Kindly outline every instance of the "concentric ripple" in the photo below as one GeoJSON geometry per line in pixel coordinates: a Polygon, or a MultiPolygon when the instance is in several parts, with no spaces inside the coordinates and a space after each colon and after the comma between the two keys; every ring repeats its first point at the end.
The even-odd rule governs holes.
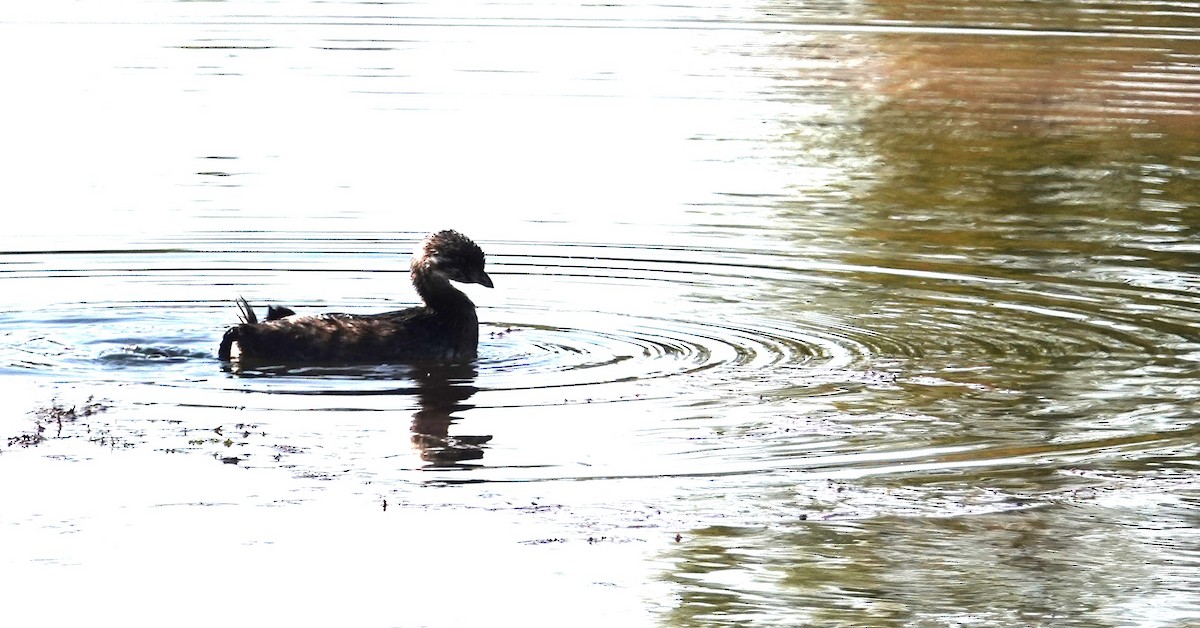
{"type": "MultiPolygon", "coordinates": [[[[1189,295],[1178,291],[1134,289],[1123,284],[1073,282],[1047,277],[1016,279],[978,276],[925,264],[920,269],[827,263],[782,252],[688,247],[502,242],[488,260],[498,289],[478,294],[482,323],[480,357],[473,374],[480,404],[510,407],[652,398],[714,396],[797,387],[806,380],[850,382],[942,378],[945,374],[1015,362],[1031,373],[1085,360],[1194,360],[1196,341],[1189,295]]],[[[268,299],[255,293],[268,288],[274,301],[312,310],[370,311],[402,306],[391,295],[402,276],[385,268],[363,274],[350,269],[380,267],[376,254],[402,259],[412,243],[377,241],[384,248],[365,258],[334,241],[315,253],[275,246],[261,268],[255,254],[244,254],[235,274],[216,261],[223,254],[177,251],[102,257],[98,266],[89,254],[30,255],[27,264],[13,266],[27,282],[69,275],[77,286],[71,294],[108,294],[115,281],[135,293],[148,283],[171,284],[187,271],[198,284],[237,283],[239,288],[182,286],[202,297],[192,301],[116,301],[101,299],[60,303],[32,312],[10,311],[0,322],[5,371],[73,379],[144,380],[147,366],[155,370],[157,383],[180,388],[208,380],[225,389],[346,396],[419,393],[405,369],[270,369],[228,380],[212,355],[222,327],[234,321],[228,295],[247,291],[260,306],[268,299]],[[352,278],[364,293],[345,303],[325,303],[316,296],[352,278]]]]}
{"type": "Polygon", "coordinates": [[[577,293],[586,302],[595,291],[630,293],[631,312],[570,309],[567,303],[531,304],[492,311],[479,368],[489,390],[560,391],[559,400],[627,398],[630,391],[615,385],[639,382],[664,395],[699,389],[745,390],[748,383],[767,388],[793,386],[804,377],[827,382],[831,374],[857,382],[885,373],[891,378],[913,377],[928,382],[931,375],[1019,363],[1029,376],[1077,363],[1113,364],[1188,351],[1196,341],[1185,295],[1146,291],[1119,284],[1071,282],[1048,276],[1015,279],[968,275],[949,265],[944,271],[881,267],[830,264],[769,252],[643,249],[590,247],[584,256],[506,256],[500,266],[559,285],[549,293],[577,293]],[[786,301],[760,306],[764,293],[805,295],[792,304],[786,301]],[[657,309],[652,299],[663,292],[664,277],[670,278],[671,307],[657,309]]]}
{"type": "Polygon", "coordinates": [[[491,390],[524,391],[588,387],[589,400],[606,398],[600,385],[639,382],[654,386],[663,378],[680,378],[682,386],[689,375],[705,381],[753,369],[788,367],[841,368],[850,364],[858,350],[844,340],[820,328],[799,326],[789,327],[772,326],[769,322],[733,324],[705,323],[606,313],[578,313],[566,316],[573,326],[555,326],[548,323],[549,314],[533,310],[508,310],[503,313],[512,321],[492,324],[486,333],[479,367],[491,390]]]}

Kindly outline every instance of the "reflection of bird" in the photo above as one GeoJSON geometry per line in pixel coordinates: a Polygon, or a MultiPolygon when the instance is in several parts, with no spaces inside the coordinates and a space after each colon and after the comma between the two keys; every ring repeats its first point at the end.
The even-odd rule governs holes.
{"type": "Polygon", "coordinates": [[[334,313],[307,316],[297,315],[287,308],[270,306],[265,320],[260,323],[245,299],[239,299],[243,323],[227,329],[217,353],[222,360],[259,363],[349,363],[432,360],[443,361],[466,361],[476,358],[478,338],[478,320],[474,304],[449,282],[478,283],[490,288],[494,285],[484,269],[485,257],[483,251],[467,237],[455,231],[445,230],[428,236],[416,251],[411,264],[411,281],[424,302],[424,306],[372,315],[357,315],[334,313]]]}
{"type": "Polygon", "coordinates": [[[479,389],[473,384],[477,374],[475,365],[470,363],[452,364],[425,364],[413,369],[411,375],[417,386],[416,390],[420,408],[413,416],[411,441],[419,452],[422,460],[439,465],[452,465],[464,461],[481,459],[484,455],[484,446],[492,439],[492,435],[450,435],[451,424],[458,418],[452,413],[468,410],[474,407],[466,402],[479,389]]]}

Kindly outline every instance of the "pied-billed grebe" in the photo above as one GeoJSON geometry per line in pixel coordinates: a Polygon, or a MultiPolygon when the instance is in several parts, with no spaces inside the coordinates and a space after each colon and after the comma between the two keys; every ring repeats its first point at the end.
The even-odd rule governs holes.
{"type": "Polygon", "coordinates": [[[467,237],[455,231],[446,230],[431,235],[422,241],[411,262],[411,280],[425,306],[371,315],[356,315],[335,313],[307,316],[297,315],[287,308],[270,306],[265,320],[259,323],[248,303],[239,298],[243,323],[229,328],[222,339],[218,353],[220,360],[236,359],[242,363],[365,363],[419,361],[467,361],[476,358],[478,339],[478,320],[474,304],[449,282],[477,283],[490,288],[494,285],[484,269],[485,259],[483,251],[467,237]]]}

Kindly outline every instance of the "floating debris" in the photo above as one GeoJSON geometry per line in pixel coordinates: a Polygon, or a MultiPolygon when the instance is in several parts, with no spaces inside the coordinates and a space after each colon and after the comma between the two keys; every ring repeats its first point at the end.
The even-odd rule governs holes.
{"type": "Polygon", "coordinates": [[[7,438],[7,443],[9,447],[19,446],[25,448],[42,443],[48,438],[45,434],[47,426],[52,424],[56,426],[55,437],[61,437],[64,424],[74,423],[80,419],[92,416],[109,409],[108,405],[89,396],[83,404],[68,406],[56,400],[48,406],[36,409],[32,412],[35,418],[33,432],[18,434],[7,438]]]}

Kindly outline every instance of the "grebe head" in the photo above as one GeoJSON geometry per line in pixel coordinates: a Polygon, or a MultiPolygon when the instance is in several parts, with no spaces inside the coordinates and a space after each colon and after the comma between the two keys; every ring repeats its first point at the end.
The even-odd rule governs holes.
{"type": "Polygon", "coordinates": [[[463,283],[477,283],[489,288],[493,287],[492,280],[484,270],[485,256],[481,248],[464,235],[452,230],[445,230],[433,234],[424,239],[417,249],[412,262],[412,272],[436,272],[451,280],[463,283]]]}

